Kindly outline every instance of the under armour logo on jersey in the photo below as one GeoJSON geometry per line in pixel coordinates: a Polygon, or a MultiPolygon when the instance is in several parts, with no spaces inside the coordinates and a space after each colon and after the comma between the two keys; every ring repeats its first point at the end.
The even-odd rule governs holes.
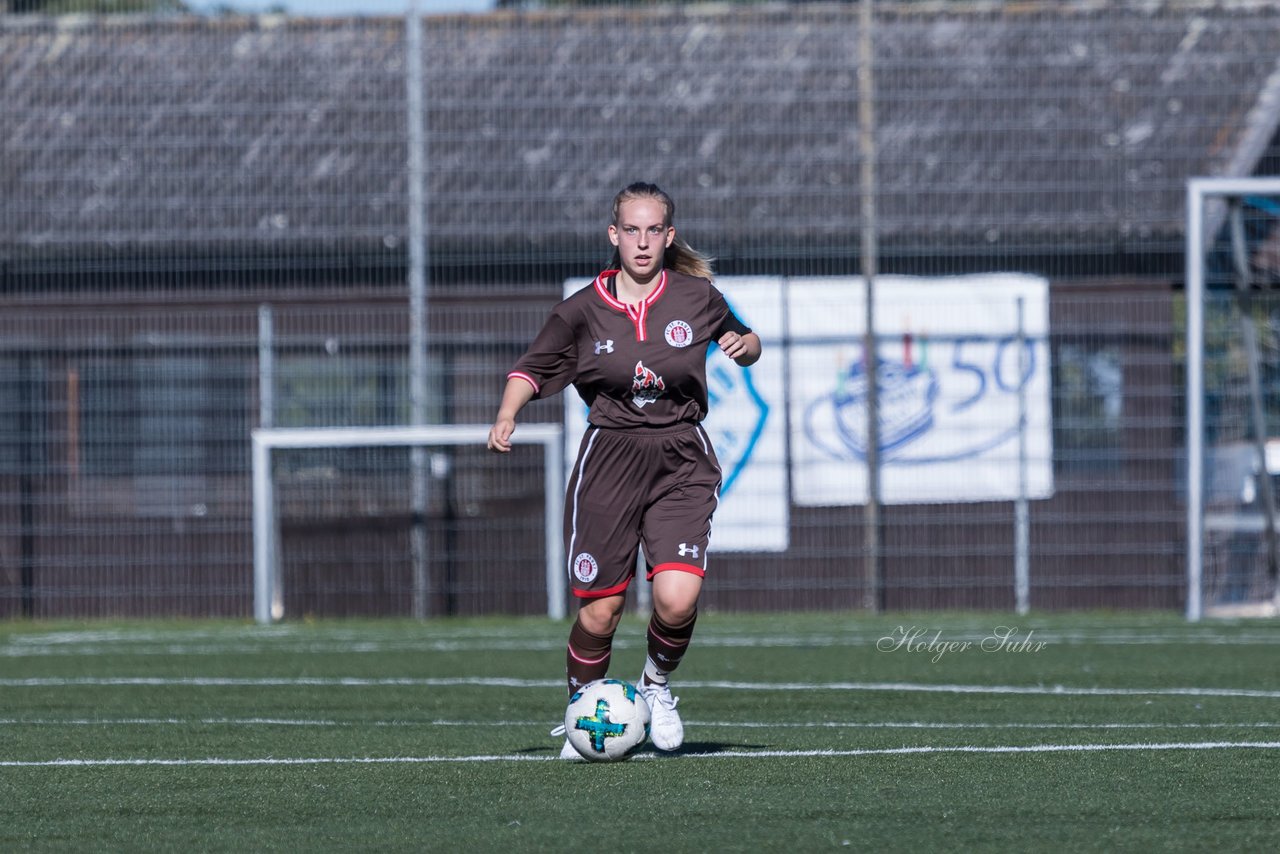
{"type": "Polygon", "coordinates": [[[691,546],[684,543],[679,544],[678,554],[682,557],[690,557],[694,559],[698,559],[699,548],[696,544],[691,546]]]}
{"type": "Polygon", "coordinates": [[[605,342],[597,341],[594,344],[595,355],[599,355],[602,353],[611,354],[614,350],[614,343],[613,339],[609,339],[605,342]]]}

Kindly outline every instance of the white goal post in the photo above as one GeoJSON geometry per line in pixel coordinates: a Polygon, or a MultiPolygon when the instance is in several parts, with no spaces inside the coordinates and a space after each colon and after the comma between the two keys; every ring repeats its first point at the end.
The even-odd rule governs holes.
{"type": "MultiPolygon", "coordinates": [[[[285,616],[281,573],[277,558],[278,536],[271,462],[273,450],[369,447],[418,447],[486,444],[490,425],[422,425],[342,428],[261,428],[251,431],[252,463],[254,562],[254,612],[257,623],[268,624],[285,616]]],[[[566,579],[561,529],[562,485],[564,469],[563,429],[559,424],[522,424],[512,437],[512,443],[540,444],[544,447],[545,559],[548,616],[559,620],[566,615],[566,579]]]]}
{"type": "MultiPolygon", "coordinates": [[[[1206,542],[1205,489],[1205,304],[1207,288],[1205,279],[1207,242],[1216,235],[1226,217],[1221,210],[1208,211],[1211,202],[1226,202],[1248,196],[1280,196],[1280,178],[1204,178],[1190,178],[1186,188],[1186,340],[1187,358],[1186,373],[1187,533],[1187,597],[1185,613],[1188,620],[1199,621],[1204,614],[1204,559],[1206,542]]],[[[1279,602],[1261,603],[1273,611],[1279,602]]],[[[1265,459],[1259,463],[1266,471],[1272,468],[1265,459]]]]}

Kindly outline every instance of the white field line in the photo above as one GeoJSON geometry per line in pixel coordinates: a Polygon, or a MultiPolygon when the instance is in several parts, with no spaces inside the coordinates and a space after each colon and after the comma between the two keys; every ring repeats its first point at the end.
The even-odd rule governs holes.
{"type": "MultiPolygon", "coordinates": [[[[322,640],[307,640],[287,631],[255,630],[248,634],[220,637],[213,633],[169,634],[57,633],[53,635],[19,635],[0,646],[0,658],[125,655],[180,655],[207,656],[237,654],[380,654],[400,652],[560,651],[564,646],[563,638],[522,637],[515,634],[469,635],[464,632],[435,638],[380,637],[375,634],[343,636],[328,635],[322,640]]],[[[1177,632],[1071,631],[1015,627],[1010,639],[1029,639],[1049,645],[1133,646],[1138,645],[1206,645],[1257,646],[1280,645],[1280,632],[1177,632]]],[[[735,635],[699,634],[699,647],[768,649],[876,647],[879,641],[902,639],[901,630],[873,632],[835,633],[828,635],[735,635]]],[[[940,631],[942,641],[971,644],[974,648],[993,635],[994,628],[987,630],[944,630],[921,628],[920,644],[940,631]]],[[[643,646],[643,639],[616,638],[614,647],[621,650],[643,646]]]]}
{"type": "Polygon", "coordinates": [[[360,677],[32,677],[13,679],[0,679],[0,687],[16,688],[27,687],[125,686],[242,687],[451,687],[462,686],[537,689],[565,686],[563,680],[510,678],[504,677],[438,677],[434,678],[396,677],[371,678],[360,677]]]}
{"type": "MultiPolygon", "coordinates": [[[[224,654],[378,654],[400,652],[483,652],[487,650],[526,650],[540,652],[563,649],[563,637],[518,630],[487,630],[447,629],[435,631],[362,630],[331,630],[313,632],[286,625],[248,627],[241,629],[55,631],[13,635],[0,646],[0,657],[17,658],[56,656],[175,656],[220,656],[224,654]]],[[[1188,626],[1186,631],[1169,627],[1115,626],[1043,627],[1010,625],[1010,621],[993,620],[991,624],[936,625],[908,621],[897,627],[834,629],[829,633],[775,631],[749,635],[739,631],[700,630],[699,647],[760,649],[869,647],[910,634],[913,639],[937,638],[978,646],[996,634],[1019,639],[1030,638],[1047,645],[1140,645],[1163,644],[1190,645],[1280,645],[1280,631],[1256,626],[1236,626],[1237,631],[1222,631],[1216,626],[1188,626]]],[[[644,643],[621,634],[614,643],[619,650],[644,643]]]]}
{"type": "MultiPolygon", "coordinates": [[[[299,655],[484,652],[491,651],[509,652],[513,651],[546,652],[564,650],[565,640],[478,640],[386,641],[366,640],[314,642],[272,641],[255,642],[251,638],[222,643],[196,643],[176,641],[158,644],[121,643],[117,645],[45,645],[33,644],[0,646],[0,658],[85,657],[116,656],[172,656],[279,655],[284,654],[299,655]]],[[[618,649],[627,649],[628,641],[620,640],[613,645],[618,649]]],[[[629,644],[636,649],[643,645],[642,640],[629,644]]]]}
{"type": "MultiPolygon", "coordinates": [[[[680,688],[756,691],[904,692],[988,695],[1107,696],[1172,696],[1280,699],[1280,690],[1196,687],[1140,688],[1077,687],[1059,685],[995,685],[888,682],[757,682],[714,680],[680,681],[680,688]]],[[[31,677],[0,679],[0,687],[7,688],[104,686],[267,687],[489,687],[531,689],[563,687],[560,680],[495,677],[211,677],[31,677]]]]}
{"type": "MultiPolygon", "coordinates": [[[[902,729],[935,730],[1147,730],[1252,729],[1280,728],[1280,722],[1205,722],[1183,723],[1141,722],[990,722],[856,721],[703,721],[694,719],[685,721],[687,726],[722,729],[902,729]]],[[[345,721],[317,719],[265,718],[2,718],[0,726],[67,727],[91,726],[98,727],[123,726],[219,726],[242,727],[268,726],[330,728],[451,728],[503,728],[544,727],[548,720],[399,720],[345,721]]]]}
{"type": "MultiPolygon", "coordinates": [[[[1132,752],[1239,750],[1280,750],[1280,741],[1218,742],[1191,742],[1069,745],[1051,744],[1016,746],[978,746],[974,745],[943,747],[929,746],[873,749],[847,749],[732,751],[677,754],[661,757],[654,754],[640,754],[634,760],[681,759],[832,758],[878,756],[944,754],[1016,754],[1039,753],[1132,752]]],[[[162,759],[132,758],[21,760],[0,760],[0,767],[33,768],[38,767],[198,766],[282,766],[361,765],[561,761],[557,756],[545,755],[509,754],[504,755],[482,754],[470,756],[249,758],[162,759]]]]}

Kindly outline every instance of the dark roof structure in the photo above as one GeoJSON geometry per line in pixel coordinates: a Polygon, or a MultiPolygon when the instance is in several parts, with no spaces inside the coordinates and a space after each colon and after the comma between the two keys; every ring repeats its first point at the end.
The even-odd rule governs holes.
{"type": "MultiPolygon", "coordinates": [[[[856,253],[860,215],[858,6],[818,3],[738,6],[723,4],[425,17],[422,44],[427,225],[433,257],[553,257],[598,245],[613,192],[633,180],[655,180],[676,196],[679,226],[712,251],[778,258],[818,249],[856,253]]],[[[408,215],[406,28],[405,19],[163,18],[8,18],[0,18],[0,259],[11,266],[68,257],[196,256],[231,252],[404,254],[408,215]]],[[[932,252],[958,246],[1083,253],[1141,250],[1182,240],[1184,179],[1194,175],[1250,175],[1273,139],[1280,119],[1280,7],[1261,0],[1137,2],[879,4],[873,33],[879,234],[884,247],[932,252]]]]}

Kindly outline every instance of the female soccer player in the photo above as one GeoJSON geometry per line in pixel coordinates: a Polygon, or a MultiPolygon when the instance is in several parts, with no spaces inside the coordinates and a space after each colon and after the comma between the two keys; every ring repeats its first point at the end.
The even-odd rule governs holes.
{"type": "MultiPolygon", "coordinates": [[[[706,356],[713,343],[740,366],[752,365],[761,355],[761,340],[735,316],[711,281],[710,261],[675,236],[673,200],[654,184],[636,183],[624,188],[614,199],[608,237],[615,250],[613,263],[588,286],[560,303],[509,375],[487,446],[495,452],[509,453],[517,414],[531,399],[552,396],[572,383],[589,407],[588,422],[567,488],[564,531],[568,570],[579,609],[569,635],[566,660],[569,691],[607,674],[612,644],[642,545],[652,586],[652,613],[647,634],[648,658],[637,686],[652,710],[651,739],[658,750],[673,751],[683,743],[683,726],[667,681],[680,662],[692,636],[722,473],[706,432],[700,425],[708,410],[706,356]]],[[[566,740],[562,758],[578,756],[566,740]]]]}

